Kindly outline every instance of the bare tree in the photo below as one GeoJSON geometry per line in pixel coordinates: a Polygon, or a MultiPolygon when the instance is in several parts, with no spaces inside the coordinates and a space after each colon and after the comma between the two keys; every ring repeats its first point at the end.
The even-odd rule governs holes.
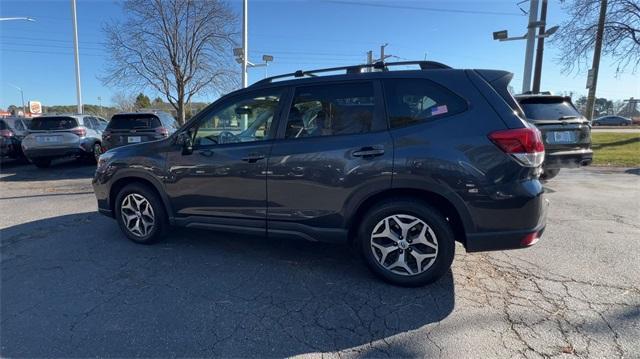
{"type": "MultiPolygon", "coordinates": [[[[589,58],[593,55],[598,19],[600,0],[561,0],[564,9],[569,15],[566,21],[562,23],[559,31],[552,41],[560,50],[559,62],[563,65],[563,70],[567,72],[589,68],[589,58]]],[[[609,0],[608,2],[603,41],[602,54],[611,58],[618,67],[618,71],[622,72],[629,67],[635,72],[640,65],[640,0],[609,0]]]]}
{"type": "Polygon", "coordinates": [[[194,95],[212,92],[223,93],[235,85],[232,53],[233,39],[235,35],[236,17],[227,3],[221,0],[126,0],[123,4],[123,10],[127,17],[125,21],[106,24],[104,30],[107,36],[107,49],[110,55],[106,73],[102,79],[105,84],[130,89],[141,90],[150,87],[162,94],[176,111],[179,122],[185,123],[185,104],[189,102],[194,95]]]}
{"type": "Polygon", "coordinates": [[[132,95],[128,95],[123,92],[117,92],[112,96],[111,101],[117,110],[123,112],[133,111],[135,107],[135,100],[132,95]]]}

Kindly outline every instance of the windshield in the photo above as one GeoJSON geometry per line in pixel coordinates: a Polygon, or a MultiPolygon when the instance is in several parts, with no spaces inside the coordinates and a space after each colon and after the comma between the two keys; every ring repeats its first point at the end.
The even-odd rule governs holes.
{"type": "Polygon", "coordinates": [[[581,114],[575,109],[571,103],[562,99],[558,99],[554,101],[529,103],[525,101],[521,102],[520,104],[524,111],[527,118],[535,120],[558,120],[563,118],[576,117],[581,117],[581,114]]]}
{"type": "Polygon", "coordinates": [[[124,114],[120,115],[114,115],[111,119],[106,129],[115,130],[145,129],[162,127],[160,121],[156,115],[150,114],[124,114]]]}
{"type": "Polygon", "coordinates": [[[36,118],[31,121],[30,129],[38,131],[41,130],[64,130],[71,129],[78,126],[77,120],[74,117],[61,116],[57,117],[42,117],[36,118]]]}

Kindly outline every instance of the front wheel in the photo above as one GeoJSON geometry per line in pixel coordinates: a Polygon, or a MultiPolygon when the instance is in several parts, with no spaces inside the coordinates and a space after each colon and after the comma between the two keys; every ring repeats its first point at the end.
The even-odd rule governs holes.
{"type": "Polygon", "coordinates": [[[163,205],[158,195],[148,187],[141,184],[134,183],[126,186],[118,193],[116,200],[116,218],[121,229],[128,238],[134,242],[142,244],[151,244],[160,240],[166,231],[167,225],[167,216],[163,205]]]}
{"type": "Polygon", "coordinates": [[[449,224],[440,212],[426,203],[408,199],[387,200],[377,205],[366,214],[359,230],[359,240],[360,248],[369,268],[378,276],[384,280],[393,284],[412,287],[425,285],[433,282],[440,278],[450,267],[454,258],[455,248],[454,234],[449,224]]]}

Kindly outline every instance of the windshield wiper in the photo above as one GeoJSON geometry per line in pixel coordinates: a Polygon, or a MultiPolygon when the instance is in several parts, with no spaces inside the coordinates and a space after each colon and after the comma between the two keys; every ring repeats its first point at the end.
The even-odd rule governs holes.
{"type": "Polygon", "coordinates": [[[572,115],[564,115],[566,116],[561,116],[561,117],[557,119],[559,120],[563,120],[574,119],[578,118],[578,116],[572,115]]]}

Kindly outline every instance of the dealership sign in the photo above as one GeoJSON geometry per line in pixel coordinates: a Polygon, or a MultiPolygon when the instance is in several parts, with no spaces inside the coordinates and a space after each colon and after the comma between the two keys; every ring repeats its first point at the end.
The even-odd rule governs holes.
{"type": "Polygon", "coordinates": [[[42,114],[42,106],[40,102],[38,101],[29,101],[29,110],[31,114],[42,114]]]}

